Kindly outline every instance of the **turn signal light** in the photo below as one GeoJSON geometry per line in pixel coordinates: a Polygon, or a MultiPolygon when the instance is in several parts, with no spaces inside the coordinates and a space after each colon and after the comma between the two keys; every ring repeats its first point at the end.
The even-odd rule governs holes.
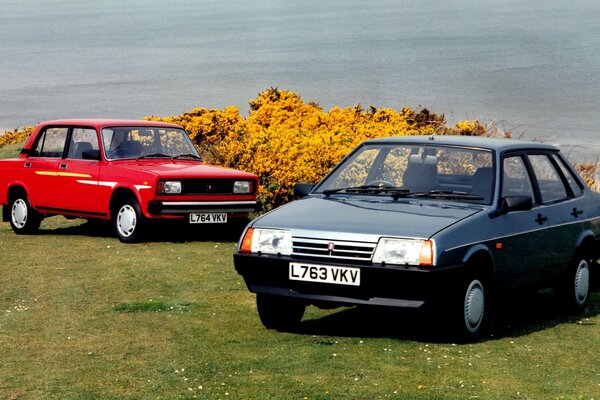
{"type": "Polygon", "coordinates": [[[420,254],[419,261],[420,266],[424,266],[428,267],[433,266],[433,242],[430,240],[425,240],[422,245],[420,254]]]}
{"type": "Polygon", "coordinates": [[[251,253],[252,241],[253,234],[254,232],[254,228],[248,228],[246,231],[244,236],[241,242],[240,248],[240,252],[243,253],[251,253]]]}

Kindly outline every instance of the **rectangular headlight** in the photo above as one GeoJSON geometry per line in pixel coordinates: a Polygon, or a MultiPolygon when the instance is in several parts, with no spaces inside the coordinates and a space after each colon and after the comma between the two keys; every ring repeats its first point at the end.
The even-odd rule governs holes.
{"type": "Polygon", "coordinates": [[[233,193],[236,194],[249,194],[253,192],[253,182],[249,181],[235,181],[233,187],[233,193]]]}
{"type": "Polygon", "coordinates": [[[376,248],[373,260],[374,263],[381,263],[403,265],[423,265],[429,266],[433,265],[433,249],[431,241],[418,239],[409,239],[381,238],[376,248]]]}
{"type": "Polygon", "coordinates": [[[291,255],[292,251],[292,241],[291,232],[286,230],[263,229],[255,228],[252,233],[251,246],[251,252],[254,253],[291,255]]]}
{"type": "Polygon", "coordinates": [[[182,191],[182,185],[180,181],[165,181],[160,183],[159,186],[159,192],[166,194],[180,194],[182,191]]]}

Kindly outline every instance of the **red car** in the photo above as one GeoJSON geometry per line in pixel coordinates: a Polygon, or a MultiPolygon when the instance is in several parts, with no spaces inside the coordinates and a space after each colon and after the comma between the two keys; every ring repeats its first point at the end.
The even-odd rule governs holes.
{"type": "Polygon", "coordinates": [[[257,177],[253,174],[205,164],[194,147],[187,133],[178,125],[152,121],[128,120],[56,120],[40,123],[27,141],[18,158],[0,161],[0,203],[3,207],[3,221],[10,221],[13,230],[19,234],[35,233],[44,217],[55,215],[92,219],[111,220],[117,237],[123,242],[135,242],[144,232],[144,224],[154,220],[185,220],[190,224],[224,224],[247,219],[249,213],[256,209],[257,177]]]}

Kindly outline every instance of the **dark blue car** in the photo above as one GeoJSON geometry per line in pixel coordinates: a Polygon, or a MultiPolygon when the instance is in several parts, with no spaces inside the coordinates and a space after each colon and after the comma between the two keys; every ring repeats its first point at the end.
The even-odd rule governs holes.
{"type": "Polygon", "coordinates": [[[600,271],[596,261],[600,255],[600,193],[592,192],[555,147],[538,143],[500,139],[443,136],[382,138],[366,141],[354,150],[317,185],[297,185],[296,190],[299,199],[264,215],[250,223],[240,241],[239,250],[234,256],[235,269],[242,275],[250,291],[256,293],[259,316],[266,327],[282,330],[292,329],[299,324],[307,305],[326,307],[346,305],[368,305],[413,308],[430,307],[447,315],[459,333],[469,338],[478,336],[487,322],[490,297],[510,290],[554,287],[569,308],[581,312],[588,303],[591,289],[598,289],[600,271]]]}

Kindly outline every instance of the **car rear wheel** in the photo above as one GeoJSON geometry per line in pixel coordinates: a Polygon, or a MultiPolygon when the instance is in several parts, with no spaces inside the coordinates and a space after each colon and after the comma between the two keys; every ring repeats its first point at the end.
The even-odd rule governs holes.
{"type": "Polygon", "coordinates": [[[305,303],[295,299],[286,297],[259,293],[256,297],[257,310],[261,321],[266,328],[271,329],[275,329],[281,331],[291,331],[298,327],[301,320],[304,314],[306,307],[305,303]]]}
{"type": "Polygon", "coordinates": [[[585,310],[589,302],[591,282],[590,275],[590,259],[582,255],[578,255],[574,259],[571,264],[567,273],[566,279],[562,280],[557,286],[557,290],[559,295],[569,309],[576,312],[581,312],[585,310]]]}
{"type": "Polygon", "coordinates": [[[119,240],[124,243],[133,243],[141,239],[144,222],[144,218],[138,202],[134,197],[128,197],[119,203],[113,218],[115,232],[119,240]]]}
{"type": "Polygon", "coordinates": [[[9,206],[10,208],[10,223],[14,232],[18,234],[31,234],[38,231],[42,218],[32,207],[26,195],[21,193],[11,198],[9,206]]]}

